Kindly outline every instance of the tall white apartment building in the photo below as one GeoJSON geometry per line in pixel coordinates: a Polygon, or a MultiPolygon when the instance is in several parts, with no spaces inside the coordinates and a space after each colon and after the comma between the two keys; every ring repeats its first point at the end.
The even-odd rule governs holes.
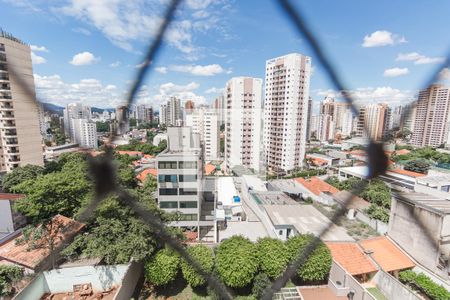
{"type": "Polygon", "coordinates": [[[363,137],[369,137],[376,141],[381,140],[384,136],[386,132],[389,127],[389,122],[390,110],[387,104],[370,104],[361,108],[360,111],[357,130],[357,135],[363,137]]]}
{"type": "Polygon", "coordinates": [[[226,100],[224,95],[220,95],[214,100],[213,107],[218,113],[219,117],[219,123],[221,126],[225,124],[226,112],[226,100]]]}
{"type": "Polygon", "coordinates": [[[183,121],[182,116],[182,112],[181,108],[180,99],[176,97],[170,97],[166,104],[162,104],[160,108],[160,123],[161,125],[172,126],[181,126],[183,121]]]}
{"type": "Polygon", "coordinates": [[[349,109],[342,113],[341,118],[340,133],[345,136],[350,136],[353,131],[353,123],[355,118],[352,111],[349,109]]]}
{"type": "Polygon", "coordinates": [[[226,85],[226,96],[225,103],[226,107],[225,116],[225,162],[227,173],[235,166],[243,165],[258,172],[261,170],[262,136],[262,79],[249,77],[236,77],[229,80],[226,85]]]}
{"type": "Polygon", "coordinates": [[[414,128],[411,140],[412,144],[419,147],[430,146],[437,147],[447,142],[449,127],[450,90],[449,88],[436,84],[437,85],[432,85],[428,88],[419,92],[415,115],[414,128]]]}
{"type": "Polygon", "coordinates": [[[204,159],[208,161],[214,160],[218,160],[220,157],[220,133],[219,116],[217,111],[204,107],[200,107],[186,114],[185,119],[186,124],[184,125],[192,128],[193,132],[200,135],[200,139],[203,145],[204,159]]]}
{"type": "Polygon", "coordinates": [[[305,155],[306,140],[307,136],[308,105],[310,81],[311,69],[311,58],[297,53],[293,53],[266,61],[265,92],[264,142],[266,159],[268,168],[276,172],[288,172],[292,170],[303,166],[303,162],[305,155]]]}
{"type": "Polygon", "coordinates": [[[78,143],[80,147],[87,148],[92,148],[97,149],[98,145],[97,132],[96,123],[85,118],[71,118],[71,137],[74,143],[78,143]]]}
{"type": "Polygon", "coordinates": [[[71,132],[71,119],[75,118],[77,119],[81,118],[90,120],[92,117],[91,113],[91,109],[89,106],[85,106],[80,103],[72,103],[67,105],[63,112],[64,124],[64,130],[66,135],[70,136],[71,132]]]}
{"type": "Polygon", "coordinates": [[[42,138],[39,125],[38,108],[36,104],[36,99],[30,47],[23,42],[9,34],[0,30],[0,145],[0,172],[8,172],[19,166],[23,166],[28,164],[39,165],[43,165],[43,157],[42,138]],[[16,78],[9,72],[13,69],[21,78],[16,78]],[[25,93],[23,84],[31,92],[25,93]]]}

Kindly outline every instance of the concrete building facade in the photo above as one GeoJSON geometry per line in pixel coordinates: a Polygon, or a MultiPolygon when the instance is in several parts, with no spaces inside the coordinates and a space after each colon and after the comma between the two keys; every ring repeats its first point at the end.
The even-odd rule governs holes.
{"type": "Polygon", "coordinates": [[[209,109],[205,107],[201,107],[186,114],[185,120],[186,124],[185,125],[192,128],[193,132],[200,135],[200,139],[203,145],[204,159],[208,161],[214,160],[218,160],[220,157],[220,135],[219,116],[217,112],[213,110],[209,109]]]}
{"type": "Polygon", "coordinates": [[[30,47],[16,38],[0,30],[0,136],[1,140],[0,149],[0,172],[8,172],[17,167],[28,164],[39,165],[43,165],[43,157],[42,138],[39,124],[38,109],[36,99],[30,47]],[[21,78],[16,78],[9,73],[13,69],[21,78]]]}
{"type": "Polygon", "coordinates": [[[414,128],[411,140],[412,144],[419,147],[430,146],[438,147],[446,142],[448,137],[449,125],[450,89],[441,85],[435,84],[426,89],[419,92],[414,121],[414,128]]]}
{"type": "Polygon", "coordinates": [[[293,53],[283,56],[274,58],[266,61],[265,80],[264,137],[264,143],[267,167],[274,172],[288,172],[303,166],[303,162],[305,154],[307,131],[309,93],[311,70],[311,58],[297,53],[293,53]]]}
{"type": "Polygon", "coordinates": [[[202,207],[203,201],[202,190],[203,168],[203,160],[199,134],[194,134],[191,127],[168,127],[167,131],[168,139],[168,148],[157,156],[157,170],[158,178],[157,187],[158,207],[168,212],[178,212],[180,216],[179,220],[170,224],[173,226],[191,228],[200,228],[200,226],[214,225],[214,216],[210,216],[212,219],[202,215],[202,207]]]}
{"type": "Polygon", "coordinates": [[[242,165],[259,172],[261,168],[261,153],[262,149],[261,145],[262,127],[262,80],[258,78],[244,77],[235,77],[228,81],[226,87],[226,104],[225,127],[225,164],[228,172],[235,166],[242,165]]]}

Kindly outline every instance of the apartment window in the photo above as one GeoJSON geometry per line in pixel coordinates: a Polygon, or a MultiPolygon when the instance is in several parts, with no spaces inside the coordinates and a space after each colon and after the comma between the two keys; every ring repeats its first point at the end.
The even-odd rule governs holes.
{"type": "Polygon", "coordinates": [[[160,188],[159,190],[159,194],[162,195],[177,195],[177,189],[175,188],[160,188]]]}
{"type": "Polygon", "coordinates": [[[161,169],[177,169],[177,162],[175,161],[161,161],[159,162],[158,163],[158,168],[161,169]]]}
{"type": "Polygon", "coordinates": [[[175,209],[179,208],[177,206],[177,201],[162,201],[164,202],[160,202],[160,208],[171,209],[175,209]]]}
{"type": "Polygon", "coordinates": [[[196,169],[197,167],[197,162],[195,161],[180,161],[179,164],[179,168],[182,169],[196,169]]]}
{"type": "Polygon", "coordinates": [[[179,175],[179,182],[196,182],[197,180],[197,175],[179,175]]]}
{"type": "Polygon", "coordinates": [[[180,220],[181,221],[194,221],[198,220],[198,214],[182,214],[181,213],[179,221],[180,220]]]}
{"type": "Polygon", "coordinates": [[[197,201],[181,201],[179,202],[180,204],[180,208],[197,208],[197,201]]]}
{"type": "Polygon", "coordinates": [[[193,188],[180,188],[179,191],[179,195],[197,195],[197,189],[193,188]]]}
{"type": "Polygon", "coordinates": [[[177,176],[175,175],[159,175],[158,177],[158,181],[161,182],[167,182],[176,183],[177,181],[177,176]]]}

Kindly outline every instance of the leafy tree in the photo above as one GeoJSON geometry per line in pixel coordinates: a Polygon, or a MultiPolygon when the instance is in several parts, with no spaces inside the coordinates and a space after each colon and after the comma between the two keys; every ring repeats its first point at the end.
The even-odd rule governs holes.
{"type": "Polygon", "coordinates": [[[24,273],[23,269],[19,267],[11,265],[0,265],[0,296],[8,296],[14,294],[13,283],[19,280],[23,277],[23,273],[24,273]]]}
{"type": "Polygon", "coordinates": [[[389,210],[386,209],[375,204],[371,204],[369,208],[366,211],[366,212],[371,218],[382,221],[382,222],[387,223],[389,222],[389,210]]]}
{"type": "Polygon", "coordinates": [[[162,249],[157,252],[146,264],[145,269],[145,276],[147,280],[151,283],[156,286],[162,286],[167,284],[171,282],[176,278],[179,268],[179,257],[171,251],[167,249],[162,249]]]}
{"type": "Polygon", "coordinates": [[[423,160],[411,160],[413,161],[409,161],[405,164],[404,169],[407,170],[420,173],[426,174],[428,171],[430,167],[430,164],[427,162],[423,160]]]}
{"type": "Polygon", "coordinates": [[[286,247],[281,240],[267,237],[265,238],[259,239],[256,245],[257,249],[258,262],[263,273],[273,279],[278,277],[285,269],[289,261],[286,255],[286,247]]]}
{"type": "Polygon", "coordinates": [[[19,184],[27,180],[35,180],[39,176],[43,174],[44,170],[41,166],[33,165],[27,165],[20,167],[16,168],[10,173],[6,174],[3,178],[2,183],[3,189],[7,192],[14,192],[14,188],[19,184]]]}
{"type": "Polygon", "coordinates": [[[109,132],[110,128],[109,126],[109,122],[105,122],[97,121],[96,124],[97,132],[109,132]]]}
{"type": "Polygon", "coordinates": [[[129,122],[130,127],[136,127],[137,124],[137,120],[135,118],[131,118],[130,117],[129,122]]]}
{"type": "MultiPolygon", "coordinates": [[[[320,282],[325,281],[328,277],[332,262],[332,257],[330,252],[324,243],[320,241],[316,248],[309,256],[306,261],[297,271],[299,278],[306,282],[320,282]]],[[[308,244],[314,241],[315,237],[311,235],[297,235],[287,240],[286,244],[287,250],[287,255],[291,261],[299,257],[302,252],[304,252],[308,244]]]]}
{"type": "MultiPolygon", "coordinates": [[[[201,266],[206,273],[211,273],[213,269],[214,263],[213,251],[209,248],[203,245],[197,245],[188,247],[187,251],[193,259],[195,259],[201,266]]],[[[183,259],[181,263],[181,268],[183,275],[186,280],[192,287],[196,287],[204,285],[206,282],[206,280],[196,272],[194,268],[183,259]]]]}
{"type": "Polygon", "coordinates": [[[23,193],[27,196],[17,202],[16,207],[19,211],[36,223],[40,223],[44,220],[49,219],[58,213],[71,218],[78,210],[91,188],[91,184],[87,177],[85,167],[78,164],[72,161],[66,163],[60,172],[55,172],[40,176],[35,179],[29,179],[15,186],[14,190],[19,193],[23,193]]]}
{"type": "Polygon", "coordinates": [[[271,282],[268,276],[264,273],[259,273],[261,274],[256,275],[254,279],[252,290],[252,292],[253,296],[257,299],[261,299],[264,294],[266,290],[271,284],[271,282]]]}
{"type": "MultiPolygon", "coordinates": [[[[151,229],[142,221],[137,216],[129,207],[121,203],[117,197],[108,197],[99,206],[94,213],[94,219],[88,226],[86,234],[77,236],[72,244],[67,247],[63,252],[66,257],[74,259],[78,257],[102,258],[109,264],[127,263],[132,257],[138,260],[149,258],[158,246],[151,229]]],[[[138,199],[141,204],[165,220],[165,214],[157,208],[156,202],[152,199],[141,195],[138,199]]]]}
{"type": "Polygon", "coordinates": [[[251,283],[258,269],[257,255],[255,245],[248,240],[248,239],[241,236],[234,236],[222,242],[217,249],[216,256],[216,266],[219,275],[226,285],[235,288],[244,287],[251,283]]]}

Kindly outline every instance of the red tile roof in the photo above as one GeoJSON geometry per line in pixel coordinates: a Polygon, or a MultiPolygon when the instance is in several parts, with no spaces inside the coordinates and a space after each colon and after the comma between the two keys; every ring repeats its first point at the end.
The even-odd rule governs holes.
{"type": "Polygon", "coordinates": [[[426,176],[425,174],[415,172],[407,170],[399,169],[392,169],[394,170],[389,170],[389,172],[393,172],[398,174],[405,175],[410,177],[414,177],[414,178],[426,176]]]}
{"type": "Polygon", "coordinates": [[[142,152],[138,151],[122,151],[120,150],[116,152],[121,155],[137,156],[142,156],[143,154],[142,152]]]}
{"type": "Polygon", "coordinates": [[[306,300],[344,300],[348,299],[347,296],[338,296],[327,286],[309,286],[305,287],[297,287],[297,289],[300,293],[302,297],[301,299],[306,300]]]}
{"type": "Polygon", "coordinates": [[[21,199],[25,197],[25,195],[21,194],[5,193],[0,193],[0,200],[17,200],[21,199]]]}
{"type": "Polygon", "coordinates": [[[310,191],[316,195],[319,196],[321,192],[329,192],[332,194],[339,192],[339,190],[322,180],[315,176],[309,179],[301,178],[295,178],[296,181],[301,184],[310,191]]]}
{"type": "Polygon", "coordinates": [[[410,153],[412,151],[405,149],[400,149],[402,150],[397,150],[395,151],[396,155],[405,155],[410,153]]]}
{"type": "Polygon", "coordinates": [[[333,259],[343,267],[346,271],[352,275],[356,275],[367,274],[372,273],[377,271],[376,267],[370,259],[362,250],[356,243],[350,242],[326,242],[327,247],[330,249],[333,259]]]}
{"type": "MultiPolygon", "coordinates": [[[[50,251],[45,241],[37,241],[37,243],[42,243],[42,247],[32,247],[27,243],[17,243],[24,236],[21,232],[17,237],[6,242],[0,246],[0,260],[8,261],[34,270],[40,263],[50,255],[50,251]]],[[[55,243],[54,247],[57,249],[62,245],[64,241],[68,240],[81,230],[86,225],[58,214],[52,220],[51,225],[62,229],[54,230],[49,227],[53,232],[55,243]]]]}
{"type": "Polygon", "coordinates": [[[213,165],[208,163],[209,164],[206,164],[204,168],[205,170],[205,175],[211,175],[216,169],[217,168],[213,165]]]}
{"type": "Polygon", "coordinates": [[[156,157],[155,156],[148,154],[144,154],[143,157],[149,159],[156,157]]]}
{"type": "Polygon", "coordinates": [[[144,182],[149,174],[154,177],[158,176],[157,175],[157,170],[153,168],[148,168],[150,169],[146,169],[139,173],[136,177],[136,179],[142,182],[144,182]]]}
{"type": "Polygon", "coordinates": [[[364,250],[373,252],[371,256],[382,269],[387,272],[399,270],[409,269],[415,266],[414,262],[395,245],[391,240],[384,236],[378,237],[358,242],[364,250]]]}

